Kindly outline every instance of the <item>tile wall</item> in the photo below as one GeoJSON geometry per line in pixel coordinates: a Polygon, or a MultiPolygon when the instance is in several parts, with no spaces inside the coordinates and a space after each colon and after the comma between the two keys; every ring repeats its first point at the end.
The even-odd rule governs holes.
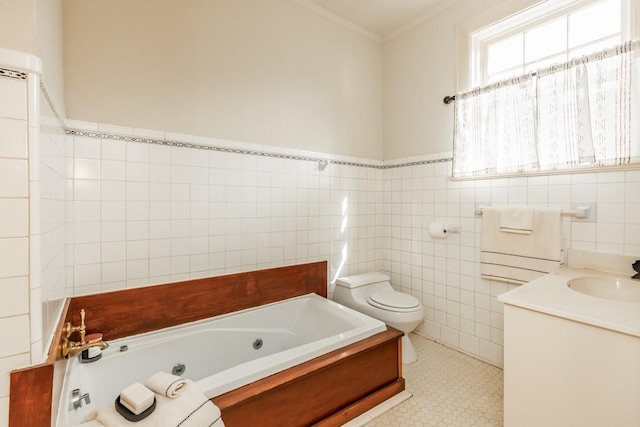
{"type": "Polygon", "coordinates": [[[31,361],[30,354],[31,343],[30,328],[29,237],[29,218],[28,123],[27,80],[5,77],[0,77],[0,155],[0,212],[2,216],[0,223],[0,343],[0,422],[1,426],[8,418],[9,372],[16,368],[28,365],[31,361]]]}
{"type": "MultiPolygon", "coordinates": [[[[329,260],[329,278],[379,269],[391,274],[393,285],[420,298],[426,309],[425,319],[418,332],[497,365],[502,365],[503,306],[495,298],[512,287],[503,283],[484,280],[479,275],[479,262],[481,217],[475,216],[476,205],[504,205],[555,206],[570,210],[577,203],[592,203],[597,213],[590,220],[563,219],[564,247],[604,252],[640,254],[640,171],[621,171],[461,181],[450,181],[450,161],[386,169],[331,164],[323,171],[313,162],[163,145],[166,140],[273,152],[278,149],[160,132],[78,122],[69,127],[110,134],[149,137],[157,143],[144,143],[74,135],[67,138],[67,154],[73,158],[72,194],[67,198],[67,284],[69,293],[82,294],[325,259],[329,260]],[[436,221],[460,226],[461,232],[442,241],[428,236],[429,223],[436,221]]],[[[354,159],[363,163],[375,164],[374,160],[354,159]]],[[[402,159],[403,164],[425,158],[402,159]]]]}
{"type": "Polygon", "coordinates": [[[384,181],[383,269],[391,274],[393,283],[421,299],[426,311],[424,324],[420,326],[420,333],[498,365],[502,365],[503,309],[495,297],[514,286],[481,279],[479,272],[481,218],[474,213],[476,205],[507,205],[552,206],[570,210],[575,203],[593,203],[596,208],[596,218],[589,220],[563,218],[564,247],[594,251],[640,255],[640,170],[461,181],[449,180],[451,162],[443,163],[385,170],[384,181]],[[452,234],[445,240],[431,238],[428,233],[429,223],[436,221],[461,226],[460,234],[452,234]]]}
{"type": "Polygon", "coordinates": [[[43,328],[43,353],[48,352],[46,346],[51,340],[65,297],[71,295],[67,290],[66,261],[66,242],[67,236],[66,201],[71,195],[72,183],[69,172],[74,160],[66,155],[66,137],[63,120],[59,116],[60,109],[55,107],[44,87],[39,90],[40,99],[40,122],[37,155],[39,159],[34,155],[36,150],[32,150],[31,163],[37,165],[39,179],[37,183],[32,183],[32,193],[38,197],[32,197],[32,203],[36,202],[40,205],[32,210],[32,222],[40,227],[39,234],[40,258],[38,262],[40,268],[34,269],[33,276],[39,272],[41,287],[40,301],[42,305],[41,311],[43,328]],[[34,219],[35,212],[39,213],[39,219],[34,219]]]}
{"type": "MultiPolygon", "coordinates": [[[[317,162],[163,145],[164,139],[201,144],[270,151],[279,149],[129,128],[70,122],[71,127],[116,134],[152,138],[157,143],[145,143],[74,135],[68,139],[67,152],[73,155],[73,195],[67,202],[68,237],[67,282],[75,295],[321,260],[329,260],[329,277],[376,269],[381,252],[382,239],[376,239],[382,228],[382,171],[378,169],[332,165],[320,172],[317,162]]],[[[301,153],[288,150],[287,154],[310,156],[315,153],[301,153]]]]}

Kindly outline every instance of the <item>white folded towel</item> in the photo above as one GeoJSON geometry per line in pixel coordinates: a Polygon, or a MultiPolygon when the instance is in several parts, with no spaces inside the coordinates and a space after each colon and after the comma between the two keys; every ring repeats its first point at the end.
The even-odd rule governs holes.
{"type": "Polygon", "coordinates": [[[556,208],[535,208],[533,218],[533,230],[531,234],[504,233],[500,229],[500,215],[502,208],[485,208],[482,214],[481,273],[482,278],[519,284],[526,283],[559,268],[562,258],[562,243],[561,210],[556,208]]]}
{"type": "Polygon", "coordinates": [[[531,234],[533,230],[533,220],[534,208],[526,207],[502,207],[500,210],[500,231],[503,232],[521,234],[531,234]]]}
{"type": "Polygon", "coordinates": [[[185,380],[186,384],[179,399],[172,399],[156,393],[156,409],[146,418],[137,422],[129,422],[117,412],[113,403],[101,407],[91,412],[84,421],[98,421],[106,427],[196,427],[224,427],[219,408],[210,401],[191,380],[185,380]]]}
{"type": "Polygon", "coordinates": [[[144,385],[154,392],[169,398],[176,398],[183,392],[186,382],[183,378],[162,372],[158,372],[145,381],[144,385]]]}

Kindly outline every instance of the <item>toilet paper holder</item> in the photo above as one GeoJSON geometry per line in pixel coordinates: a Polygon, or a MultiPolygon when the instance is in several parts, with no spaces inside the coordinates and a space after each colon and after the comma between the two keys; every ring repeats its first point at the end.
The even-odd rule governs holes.
{"type": "Polygon", "coordinates": [[[446,233],[459,233],[460,231],[460,226],[448,224],[447,225],[446,223],[444,228],[446,233]]]}
{"type": "Polygon", "coordinates": [[[437,222],[432,222],[429,226],[429,234],[432,238],[439,239],[446,239],[449,234],[454,233],[459,233],[461,228],[457,225],[455,225],[437,222]]]}

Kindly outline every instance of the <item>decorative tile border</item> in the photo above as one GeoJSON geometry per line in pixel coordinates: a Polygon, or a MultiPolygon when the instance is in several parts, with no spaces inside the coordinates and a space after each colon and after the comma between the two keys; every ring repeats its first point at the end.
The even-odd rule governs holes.
{"type": "Polygon", "coordinates": [[[64,125],[64,121],[58,112],[41,78],[40,80],[40,91],[41,89],[43,95],[54,115],[56,117],[61,128],[66,130],[65,126],[64,125]]]}
{"type": "Polygon", "coordinates": [[[231,153],[294,160],[313,162],[317,162],[321,171],[328,164],[379,169],[389,169],[412,166],[430,164],[447,162],[453,160],[450,158],[418,161],[391,165],[379,165],[315,157],[303,156],[263,151],[247,150],[243,149],[215,146],[204,145],[171,140],[164,140],[151,138],[130,136],[99,132],[89,131],[74,129],[65,129],[66,135],[78,136],[82,137],[107,139],[130,142],[162,145],[187,148],[231,153]]]}
{"type": "MultiPolygon", "coordinates": [[[[313,162],[318,163],[320,172],[329,164],[377,169],[381,170],[430,164],[441,163],[452,161],[452,158],[446,158],[427,160],[385,165],[379,165],[316,157],[294,155],[264,151],[249,150],[217,146],[204,145],[185,142],[123,135],[66,128],[64,126],[64,121],[59,114],[41,78],[40,83],[40,88],[48,104],[67,135],[86,137],[90,138],[107,139],[131,142],[153,144],[222,152],[294,160],[313,162]]],[[[11,77],[26,79],[26,73],[21,73],[9,70],[5,70],[13,73],[22,74],[24,77],[11,77]]],[[[3,70],[0,67],[0,77],[3,70]]]]}
{"type": "Polygon", "coordinates": [[[4,68],[0,68],[0,77],[2,77],[20,80],[26,80],[27,78],[27,73],[25,72],[17,71],[4,68]]]}

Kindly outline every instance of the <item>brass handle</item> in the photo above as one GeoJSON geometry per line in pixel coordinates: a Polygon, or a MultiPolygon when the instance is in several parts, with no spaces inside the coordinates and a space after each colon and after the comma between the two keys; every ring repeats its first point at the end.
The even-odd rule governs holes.
{"type": "Polygon", "coordinates": [[[80,312],[81,320],[81,324],[79,328],[80,336],[80,344],[83,345],[85,344],[85,334],[86,330],[85,321],[85,310],[81,308],[80,312]]]}

